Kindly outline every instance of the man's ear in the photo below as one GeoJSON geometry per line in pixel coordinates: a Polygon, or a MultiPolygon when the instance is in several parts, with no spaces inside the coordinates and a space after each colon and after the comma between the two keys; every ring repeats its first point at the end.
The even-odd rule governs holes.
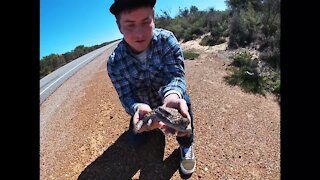
{"type": "Polygon", "coordinates": [[[155,28],[155,22],[154,9],[152,9],[152,16],[153,24],[153,28],[155,28]]]}
{"type": "Polygon", "coordinates": [[[152,10],[152,16],[153,20],[155,20],[154,11],[154,7],[152,10]]]}
{"type": "Polygon", "coordinates": [[[121,26],[120,21],[118,18],[116,21],[119,31],[123,34],[121,30],[121,26]]]}

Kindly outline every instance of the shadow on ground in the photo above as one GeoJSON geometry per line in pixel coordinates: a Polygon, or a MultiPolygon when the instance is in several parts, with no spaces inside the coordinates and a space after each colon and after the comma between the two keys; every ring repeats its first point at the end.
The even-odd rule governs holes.
{"type": "Polygon", "coordinates": [[[139,180],[150,179],[170,179],[173,175],[179,168],[179,163],[180,153],[178,148],[174,150],[170,156],[163,160],[164,155],[165,141],[165,137],[162,131],[158,130],[154,131],[150,132],[150,136],[149,141],[145,144],[139,147],[135,147],[129,144],[127,140],[127,131],[122,134],[113,145],[112,145],[99,157],[87,167],[83,171],[78,178],[79,180],[96,179],[130,179],[140,170],[139,180]]]}

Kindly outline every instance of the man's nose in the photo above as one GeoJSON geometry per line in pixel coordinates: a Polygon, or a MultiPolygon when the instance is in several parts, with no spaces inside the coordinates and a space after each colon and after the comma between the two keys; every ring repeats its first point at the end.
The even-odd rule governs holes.
{"type": "Polygon", "coordinates": [[[143,35],[143,33],[144,31],[142,26],[137,26],[134,31],[134,32],[137,38],[138,37],[142,37],[143,35]]]}

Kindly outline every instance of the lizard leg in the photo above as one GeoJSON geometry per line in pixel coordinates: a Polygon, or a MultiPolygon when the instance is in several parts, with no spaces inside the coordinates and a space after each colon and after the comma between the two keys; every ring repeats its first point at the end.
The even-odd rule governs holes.
{"type": "Polygon", "coordinates": [[[170,127],[167,127],[167,129],[170,133],[174,135],[176,132],[176,130],[170,127]]]}

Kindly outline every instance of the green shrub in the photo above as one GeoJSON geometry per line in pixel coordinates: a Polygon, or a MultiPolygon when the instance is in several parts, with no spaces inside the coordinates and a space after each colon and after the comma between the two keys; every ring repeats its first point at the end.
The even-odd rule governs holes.
{"type": "Polygon", "coordinates": [[[212,35],[208,35],[206,36],[201,40],[199,44],[202,46],[212,46],[220,44],[226,42],[226,40],[224,38],[211,36],[212,35]]]}
{"type": "Polygon", "coordinates": [[[280,94],[280,73],[278,72],[274,73],[273,74],[271,77],[264,77],[264,81],[266,82],[266,89],[271,92],[276,94],[280,94]]]}
{"type": "Polygon", "coordinates": [[[233,58],[233,61],[229,70],[233,73],[229,76],[224,77],[226,82],[231,85],[238,85],[246,92],[258,93],[263,95],[267,92],[273,93],[277,96],[280,102],[280,71],[270,71],[271,75],[267,75],[263,76],[259,74],[258,69],[257,60],[252,60],[252,55],[246,51],[241,53],[237,53],[233,58]]]}
{"type": "Polygon", "coordinates": [[[229,84],[234,85],[238,85],[246,92],[256,93],[263,94],[265,93],[265,87],[264,89],[265,84],[264,79],[258,75],[256,71],[246,66],[239,68],[232,69],[233,73],[231,76],[225,77],[225,79],[229,84]]]}
{"type": "Polygon", "coordinates": [[[259,58],[263,61],[269,64],[273,69],[278,70],[280,69],[280,52],[279,48],[273,48],[275,49],[268,48],[260,54],[259,58]]]}
{"type": "Polygon", "coordinates": [[[253,60],[252,59],[253,55],[246,51],[242,52],[235,54],[233,58],[233,62],[230,64],[236,67],[241,67],[248,66],[253,68],[257,67],[257,62],[253,60]]]}
{"type": "Polygon", "coordinates": [[[234,13],[231,19],[230,30],[230,39],[228,47],[232,49],[235,49],[239,47],[244,47],[257,40],[258,34],[260,33],[261,19],[261,13],[254,10],[253,4],[249,3],[248,4],[247,9],[239,9],[239,11],[234,13]]]}
{"type": "Polygon", "coordinates": [[[184,57],[186,59],[193,60],[199,56],[199,54],[194,52],[191,50],[186,50],[188,51],[183,51],[184,57]]]}
{"type": "Polygon", "coordinates": [[[231,49],[236,49],[239,47],[244,47],[245,45],[246,40],[248,32],[247,31],[244,26],[241,22],[241,20],[239,16],[238,15],[234,15],[231,19],[230,26],[230,31],[229,29],[230,34],[228,47],[231,49]]]}

